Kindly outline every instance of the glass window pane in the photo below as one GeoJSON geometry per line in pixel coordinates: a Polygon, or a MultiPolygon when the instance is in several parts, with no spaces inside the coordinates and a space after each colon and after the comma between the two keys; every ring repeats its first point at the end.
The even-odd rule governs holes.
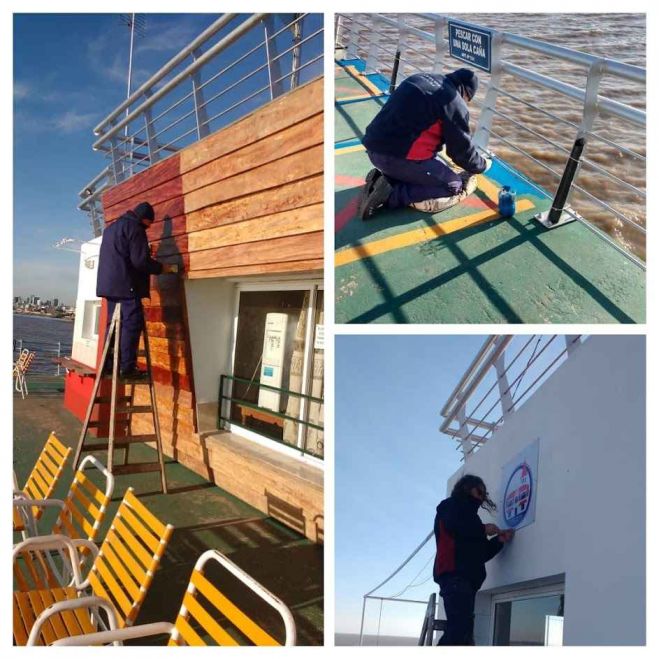
{"type": "MultiPolygon", "coordinates": [[[[313,336],[313,351],[311,381],[309,389],[310,396],[321,401],[324,399],[324,291],[320,290],[317,292],[313,336]]],[[[305,450],[319,457],[324,457],[324,431],[316,427],[306,426],[304,446],[305,450]]],[[[315,401],[309,401],[307,417],[307,421],[314,426],[324,427],[324,402],[315,401]]]]}
{"type": "Polygon", "coordinates": [[[539,597],[517,599],[507,602],[496,603],[495,614],[494,645],[545,645],[546,641],[552,644],[562,644],[562,624],[564,601],[564,595],[550,595],[539,597]]]}
{"type": "Polygon", "coordinates": [[[306,316],[306,309],[308,305],[308,291],[243,291],[240,295],[234,366],[234,376],[243,381],[234,381],[231,420],[264,435],[293,445],[297,444],[297,423],[289,421],[277,415],[299,416],[299,398],[288,392],[301,392],[306,316]]]}

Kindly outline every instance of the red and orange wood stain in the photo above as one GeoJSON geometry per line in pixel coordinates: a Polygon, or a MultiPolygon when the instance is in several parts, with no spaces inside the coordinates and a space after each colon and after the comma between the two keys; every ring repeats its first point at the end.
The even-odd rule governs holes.
{"type": "MultiPolygon", "coordinates": [[[[154,205],[156,220],[147,232],[153,255],[161,262],[180,264],[183,273],[152,277],[152,297],[144,303],[163,442],[165,452],[201,474],[208,473],[196,429],[191,351],[186,313],[184,279],[310,272],[323,272],[323,80],[315,80],[282,97],[229,126],[167,158],[105,193],[102,202],[108,225],[143,200],[154,205]]],[[[150,415],[133,416],[133,433],[151,431],[150,415]]],[[[136,403],[147,403],[147,387],[138,387],[136,403]]]]}

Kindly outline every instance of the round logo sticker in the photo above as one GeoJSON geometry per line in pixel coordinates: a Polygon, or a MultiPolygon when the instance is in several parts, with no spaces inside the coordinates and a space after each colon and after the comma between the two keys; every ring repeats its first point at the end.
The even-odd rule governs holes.
{"type": "Polygon", "coordinates": [[[504,518],[507,524],[511,527],[516,527],[521,523],[525,516],[531,501],[533,490],[533,483],[531,471],[528,465],[524,462],[516,467],[509,479],[506,488],[504,496],[504,518]]]}

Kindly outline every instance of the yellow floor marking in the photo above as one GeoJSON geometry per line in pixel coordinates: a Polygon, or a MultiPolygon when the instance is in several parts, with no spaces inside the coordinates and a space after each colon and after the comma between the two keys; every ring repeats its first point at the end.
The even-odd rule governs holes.
{"type": "Polygon", "coordinates": [[[383,92],[367,78],[362,74],[354,68],[354,66],[350,65],[346,67],[346,71],[360,84],[370,91],[375,95],[381,95],[383,92]]]}
{"type": "Polygon", "coordinates": [[[374,97],[370,94],[363,94],[359,95],[356,95],[338,98],[335,99],[335,103],[343,103],[349,101],[366,100],[374,97]]]}
{"type": "MultiPolygon", "coordinates": [[[[335,267],[342,266],[363,259],[437,238],[499,217],[497,211],[489,208],[482,211],[448,221],[433,226],[416,229],[382,239],[373,241],[366,244],[341,250],[335,254],[335,267]]],[[[534,205],[529,199],[522,199],[517,202],[517,211],[520,212],[532,209],[534,205]]]]}
{"type": "Polygon", "coordinates": [[[335,149],[335,155],[341,155],[354,152],[360,151],[364,151],[365,149],[364,145],[360,144],[356,144],[358,145],[354,145],[335,149]]]}

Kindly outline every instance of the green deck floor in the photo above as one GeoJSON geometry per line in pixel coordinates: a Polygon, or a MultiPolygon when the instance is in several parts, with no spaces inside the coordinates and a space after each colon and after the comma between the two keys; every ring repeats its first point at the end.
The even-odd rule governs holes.
{"type": "MultiPolygon", "coordinates": [[[[368,98],[354,102],[337,103],[335,111],[336,146],[335,151],[335,276],[336,322],[343,323],[633,323],[645,322],[645,272],[578,221],[549,231],[532,219],[535,214],[548,208],[549,200],[503,162],[496,161],[477,192],[457,207],[433,216],[410,208],[380,212],[366,223],[356,217],[357,201],[370,162],[359,142],[369,122],[385,100],[380,98],[368,98]],[[526,204],[527,210],[520,210],[512,219],[502,219],[497,215],[495,199],[499,188],[507,183],[517,191],[518,208],[526,204]]],[[[355,84],[365,95],[367,91],[341,68],[337,67],[337,99],[348,97],[355,84]]]]}
{"type": "MultiPolygon", "coordinates": [[[[196,559],[206,549],[217,548],[284,601],[294,613],[299,645],[321,645],[323,641],[323,549],[302,536],[207,481],[175,461],[167,458],[166,469],[170,494],[160,494],[159,473],[116,476],[113,500],[98,538],[103,539],[127,486],[131,486],[149,509],[164,522],[175,525],[174,533],[138,618],[138,623],[174,620],[196,559]]],[[[80,422],[64,408],[61,394],[31,394],[24,400],[14,397],[14,466],[19,485],[23,485],[50,431],[54,430],[65,444],[75,447],[81,426],[80,422]]],[[[227,577],[226,571],[216,575],[224,580],[225,594],[236,597],[236,602],[281,640],[281,626],[268,608],[261,605],[227,577]]],[[[155,452],[146,445],[131,447],[131,461],[153,461],[155,452]]],[[[71,482],[72,471],[69,463],[54,496],[63,499],[71,482]]],[[[45,529],[52,523],[52,514],[41,519],[45,529]]],[[[105,462],[105,452],[97,455],[105,462]]],[[[21,540],[16,533],[13,540],[21,540]]]]}

